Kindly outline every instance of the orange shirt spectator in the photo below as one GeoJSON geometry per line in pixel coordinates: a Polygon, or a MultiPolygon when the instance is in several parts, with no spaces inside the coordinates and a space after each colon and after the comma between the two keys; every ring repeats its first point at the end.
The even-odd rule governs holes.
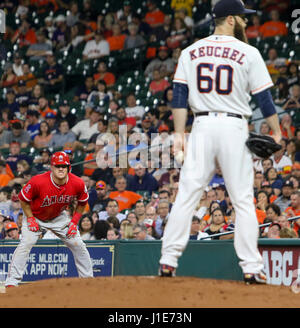
{"type": "Polygon", "coordinates": [[[155,69],[153,72],[153,79],[150,84],[149,87],[149,89],[152,94],[153,95],[158,92],[162,92],[163,91],[170,86],[170,83],[165,79],[161,76],[161,72],[160,71],[155,69]]]}
{"type": "Polygon", "coordinates": [[[109,194],[109,197],[113,199],[117,200],[117,201],[119,205],[119,210],[122,211],[127,209],[131,209],[135,204],[138,200],[142,198],[142,196],[134,192],[126,190],[125,190],[121,192],[117,191],[114,191],[109,194]]]}
{"type": "Polygon", "coordinates": [[[48,10],[46,9],[52,9],[55,11],[57,11],[59,8],[55,0],[30,0],[30,5],[36,7],[38,11],[38,13],[44,13],[48,10]]]}
{"type": "Polygon", "coordinates": [[[165,15],[162,11],[158,9],[156,3],[152,0],[150,1],[148,1],[147,4],[148,10],[145,16],[145,22],[148,24],[153,28],[157,27],[163,24],[164,22],[165,15]]]}
{"type": "Polygon", "coordinates": [[[126,34],[121,34],[121,29],[119,24],[113,24],[112,29],[112,36],[106,39],[109,44],[110,48],[110,51],[122,50],[124,47],[124,43],[126,38],[126,34]]]}
{"type": "Polygon", "coordinates": [[[12,37],[11,42],[14,43],[17,41],[18,41],[18,43],[19,47],[28,46],[32,44],[35,44],[37,41],[36,35],[34,29],[30,28],[30,26],[28,22],[24,20],[21,25],[16,31],[12,37]]]}
{"type": "Polygon", "coordinates": [[[253,15],[251,20],[253,25],[250,26],[246,28],[246,35],[248,39],[255,38],[259,37],[260,35],[260,29],[261,25],[260,23],[260,19],[258,15],[253,15]]]}
{"type": "Polygon", "coordinates": [[[265,217],[266,219],[266,215],[265,211],[261,210],[257,208],[256,209],[256,213],[257,219],[259,223],[259,224],[263,224],[264,222],[265,217]]]}
{"type": "MultiPolygon", "coordinates": [[[[96,169],[87,167],[86,168],[86,164],[84,164],[84,166],[83,175],[87,176],[91,176],[95,170],[96,169]]],[[[84,161],[86,161],[94,159],[94,153],[89,153],[89,155],[88,153],[84,159],[84,161]]],[[[95,164],[93,163],[88,163],[91,164],[95,164]]]]}
{"type": "Polygon", "coordinates": [[[95,85],[98,80],[104,80],[106,83],[107,87],[109,87],[115,84],[116,78],[114,74],[110,72],[107,71],[107,66],[105,62],[100,62],[98,65],[97,74],[96,72],[93,76],[95,83],[95,85]]]}
{"type": "Polygon", "coordinates": [[[6,186],[9,182],[10,181],[14,178],[15,178],[13,173],[9,165],[4,162],[6,161],[0,160],[0,187],[2,187],[6,186]]]}
{"type": "Polygon", "coordinates": [[[279,13],[277,10],[273,10],[270,12],[270,16],[271,20],[264,23],[260,28],[260,32],[263,38],[278,36],[285,36],[288,34],[288,30],[285,23],[279,20],[279,13]]]}

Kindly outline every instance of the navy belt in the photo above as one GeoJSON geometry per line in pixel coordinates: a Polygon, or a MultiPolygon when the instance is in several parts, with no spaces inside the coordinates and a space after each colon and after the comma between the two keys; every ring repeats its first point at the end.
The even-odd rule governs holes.
{"type": "Polygon", "coordinates": [[[205,111],[207,112],[200,112],[195,114],[196,118],[198,116],[204,116],[213,115],[218,116],[218,114],[225,114],[226,116],[233,117],[241,119],[244,117],[242,115],[233,113],[217,112],[211,112],[205,111]]]}

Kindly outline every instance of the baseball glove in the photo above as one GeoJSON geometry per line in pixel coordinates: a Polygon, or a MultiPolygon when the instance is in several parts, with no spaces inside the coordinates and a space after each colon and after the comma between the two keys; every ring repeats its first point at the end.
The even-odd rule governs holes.
{"type": "Polygon", "coordinates": [[[250,151],[259,157],[263,158],[267,158],[269,157],[275,152],[281,149],[283,147],[279,144],[277,144],[273,138],[269,136],[260,135],[256,133],[250,131],[248,139],[246,140],[246,144],[250,151]]]}

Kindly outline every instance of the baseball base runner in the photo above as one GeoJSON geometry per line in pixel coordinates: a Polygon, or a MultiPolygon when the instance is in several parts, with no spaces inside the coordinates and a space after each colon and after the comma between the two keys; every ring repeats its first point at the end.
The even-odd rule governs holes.
{"type": "Polygon", "coordinates": [[[21,282],[29,255],[32,248],[39,238],[43,231],[49,229],[61,239],[68,248],[72,251],[79,277],[93,277],[92,263],[88,252],[86,246],[82,240],[77,229],[77,225],[85,207],[89,196],[83,180],[70,172],[70,163],[69,156],[63,152],[55,152],[51,158],[51,171],[35,176],[23,187],[19,194],[19,197],[24,214],[24,218],[22,224],[22,237],[14,253],[9,267],[5,287],[16,286],[21,282]],[[66,211],[69,204],[76,199],[78,204],[71,220],[66,211]]]}
{"type": "Polygon", "coordinates": [[[162,252],[160,260],[159,276],[174,276],[178,264],[178,260],[187,245],[193,213],[202,195],[204,189],[209,183],[215,171],[217,161],[220,166],[228,193],[236,213],[236,221],[234,239],[234,245],[246,283],[266,283],[263,261],[257,246],[259,229],[255,211],[253,188],[253,163],[251,153],[246,145],[248,134],[248,118],[253,114],[249,105],[250,93],[256,97],[262,113],[273,132],[273,138],[278,144],[282,138],[277,113],[269,89],[273,84],[263,59],[258,50],[248,44],[245,33],[246,21],[245,15],[256,12],[245,8],[242,0],[220,0],[213,9],[215,28],[214,34],[197,41],[182,51],[173,81],[173,98],[172,102],[175,132],[178,137],[175,143],[176,150],[180,152],[183,143],[188,102],[194,114],[195,118],[188,142],[183,165],[181,169],[178,194],[166,225],[162,241],[162,252]]]}

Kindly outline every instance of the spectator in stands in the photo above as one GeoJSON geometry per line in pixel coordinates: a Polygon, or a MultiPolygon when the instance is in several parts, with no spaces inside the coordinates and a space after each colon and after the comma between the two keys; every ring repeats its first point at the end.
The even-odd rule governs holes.
{"type": "Polygon", "coordinates": [[[270,203],[269,195],[265,191],[261,190],[257,193],[256,197],[257,201],[256,204],[256,208],[260,210],[265,212],[266,210],[266,208],[270,203]]]}
{"type": "Polygon", "coordinates": [[[10,167],[11,171],[15,174],[17,170],[17,163],[18,161],[23,159],[26,160],[30,165],[32,162],[32,158],[26,154],[25,153],[21,153],[21,147],[19,142],[14,141],[10,143],[9,149],[9,153],[7,157],[5,158],[6,162],[10,167]]]}
{"type": "Polygon", "coordinates": [[[38,134],[34,137],[33,142],[33,146],[38,149],[44,148],[49,146],[49,144],[53,136],[53,135],[51,132],[49,125],[46,121],[42,121],[40,124],[39,130],[38,134]]]}
{"type": "Polygon", "coordinates": [[[37,84],[33,86],[30,99],[29,102],[29,109],[35,110],[39,110],[39,98],[44,97],[44,90],[41,84],[37,84]]]}
{"type": "Polygon", "coordinates": [[[114,73],[107,71],[107,65],[105,61],[99,61],[97,69],[97,73],[94,74],[93,77],[95,84],[100,80],[101,80],[105,81],[107,88],[110,88],[115,84],[116,78],[114,73]]]}
{"type": "Polygon", "coordinates": [[[93,232],[94,228],[94,224],[92,219],[90,215],[88,214],[84,214],[80,219],[78,223],[78,230],[82,239],[85,240],[92,240],[93,232]]]}
{"type": "Polygon", "coordinates": [[[193,216],[192,221],[190,235],[189,239],[192,240],[200,240],[204,237],[208,237],[209,236],[208,233],[202,232],[200,229],[200,220],[197,216],[193,216]]]}
{"type": "Polygon", "coordinates": [[[89,75],[85,77],[85,79],[84,84],[80,85],[76,88],[75,94],[73,100],[75,102],[84,100],[85,102],[87,99],[89,94],[96,89],[94,85],[94,81],[93,76],[89,76],[89,75]]]}
{"type": "Polygon", "coordinates": [[[287,69],[287,79],[288,87],[290,87],[294,85],[300,85],[300,76],[298,63],[294,62],[292,62],[288,64],[287,69]]]}
{"type": "Polygon", "coordinates": [[[73,126],[72,130],[75,134],[76,135],[78,140],[81,141],[89,140],[93,134],[98,132],[98,121],[100,120],[100,116],[101,114],[97,107],[94,107],[91,112],[90,117],[87,119],[82,120],[78,122],[73,126]]]}
{"type": "Polygon", "coordinates": [[[260,31],[261,23],[260,16],[256,14],[255,14],[251,16],[251,25],[249,25],[246,29],[246,35],[248,39],[252,39],[255,38],[260,37],[260,31]]]}
{"type": "Polygon", "coordinates": [[[149,85],[149,89],[152,95],[154,95],[157,93],[161,93],[167,88],[171,85],[170,84],[164,77],[165,73],[160,71],[159,69],[154,69],[152,73],[153,78],[149,85]]]}
{"type": "Polygon", "coordinates": [[[142,199],[142,196],[134,192],[127,190],[126,191],[127,183],[126,179],[124,176],[120,176],[116,178],[115,187],[117,189],[116,191],[112,191],[109,195],[110,198],[113,199],[117,200],[119,205],[119,210],[122,211],[127,210],[125,209],[130,209],[135,205],[138,200],[142,199]]]}
{"type": "MultiPolygon", "coordinates": [[[[298,109],[300,108],[300,85],[296,84],[295,84],[291,87],[290,92],[290,94],[287,99],[285,103],[282,108],[285,110],[298,109]]],[[[292,120],[288,120],[289,124],[293,123],[289,121],[291,121],[292,120]]],[[[289,137],[291,137],[290,135],[289,137]]]]}
{"type": "Polygon", "coordinates": [[[60,50],[63,51],[67,51],[71,53],[80,45],[84,42],[86,42],[93,38],[95,34],[93,31],[87,34],[83,35],[83,33],[85,32],[81,31],[81,27],[80,25],[76,23],[75,25],[71,26],[70,31],[71,29],[70,37],[68,34],[67,37],[67,43],[65,47],[60,50]]]}
{"type": "Polygon", "coordinates": [[[172,26],[172,16],[170,15],[165,15],[163,24],[153,29],[150,39],[151,41],[156,42],[165,42],[170,35],[172,26]]]}
{"type": "Polygon", "coordinates": [[[126,217],[126,221],[128,221],[133,225],[137,224],[138,222],[138,218],[135,212],[134,211],[130,211],[127,215],[126,217]]]}
{"type": "Polygon", "coordinates": [[[50,159],[52,154],[49,149],[45,148],[43,148],[40,152],[40,156],[35,157],[33,161],[34,167],[39,173],[42,173],[50,170],[50,159]]]}
{"type": "Polygon", "coordinates": [[[99,220],[95,222],[93,232],[92,240],[105,240],[107,235],[107,232],[110,228],[110,226],[108,222],[104,220],[99,220]]]}
{"type": "Polygon", "coordinates": [[[20,238],[19,228],[15,222],[9,222],[5,227],[5,235],[6,233],[5,239],[8,240],[19,240],[20,238]]]}
{"type": "Polygon", "coordinates": [[[118,230],[119,229],[114,228],[110,228],[109,230],[108,228],[107,234],[107,238],[105,239],[110,240],[116,240],[120,238],[120,234],[118,230]]]}
{"type": "Polygon", "coordinates": [[[147,11],[144,17],[145,22],[149,24],[151,28],[156,28],[160,26],[164,23],[164,20],[165,14],[158,8],[156,3],[155,0],[148,0],[147,3],[147,11]]]}
{"type": "Polygon", "coordinates": [[[17,77],[21,77],[23,74],[22,56],[21,56],[19,52],[15,52],[13,56],[13,61],[12,68],[14,73],[17,77]]]}
{"type": "Polygon", "coordinates": [[[83,5],[80,11],[80,15],[79,17],[81,24],[83,24],[85,26],[89,26],[88,24],[91,22],[96,22],[97,20],[97,13],[94,9],[91,0],[84,0],[82,5],[83,5]]]}
{"type": "Polygon", "coordinates": [[[105,39],[102,32],[100,30],[96,30],[95,33],[94,39],[88,41],[85,46],[82,55],[83,53],[83,59],[84,61],[92,59],[100,58],[104,56],[108,56],[110,53],[110,49],[109,44],[105,39]]]}
{"type": "Polygon", "coordinates": [[[127,221],[128,220],[124,220],[121,222],[120,229],[120,239],[125,240],[132,239],[134,238],[133,229],[133,224],[127,221]]]}
{"type": "Polygon", "coordinates": [[[46,60],[46,56],[48,51],[52,51],[52,47],[50,43],[48,42],[47,41],[45,32],[42,30],[36,31],[36,35],[37,41],[28,48],[26,52],[26,56],[29,57],[30,62],[31,61],[44,61],[46,60]]]}
{"type": "Polygon", "coordinates": [[[281,174],[283,171],[285,167],[290,167],[292,166],[292,162],[290,158],[286,155],[285,156],[286,150],[286,139],[282,139],[279,143],[283,146],[282,147],[279,151],[275,152],[270,158],[273,160],[273,165],[277,172],[281,174]]]}
{"type": "Polygon", "coordinates": [[[8,185],[9,181],[11,181],[14,177],[14,175],[10,167],[6,162],[5,160],[1,160],[0,158],[0,187],[4,187],[8,185]]]}
{"type": "Polygon", "coordinates": [[[136,124],[140,124],[141,122],[141,120],[145,112],[145,110],[144,106],[140,105],[137,105],[136,101],[136,97],[134,93],[129,93],[126,97],[126,104],[127,106],[125,107],[126,117],[131,117],[135,118],[136,122],[136,124]]]}
{"type": "Polygon", "coordinates": [[[146,44],[146,42],[144,38],[139,34],[138,33],[138,25],[134,24],[135,23],[130,23],[128,26],[129,35],[126,36],[124,43],[124,50],[140,47],[146,44]]]}
{"type": "Polygon", "coordinates": [[[60,14],[55,18],[55,22],[56,28],[53,34],[52,39],[52,44],[54,51],[59,50],[63,48],[67,45],[67,39],[69,34],[70,36],[70,29],[67,25],[66,22],[66,18],[64,15],[60,14]]]}
{"type": "Polygon", "coordinates": [[[56,114],[52,113],[53,112],[48,112],[45,117],[45,120],[48,124],[50,130],[52,134],[56,133],[58,131],[57,126],[56,118],[56,114]]]}
{"type": "Polygon", "coordinates": [[[76,139],[76,135],[70,129],[68,120],[64,119],[58,122],[58,132],[54,134],[49,143],[49,147],[54,147],[52,148],[58,149],[62,147],[67,143],[73,143],[76,139]]]}
{"type": "Polygon", "coordinates": [[[20,107],[20,103],[25,102],[29,102],[31,95],[29,91],[27,91],[26,83],[25,81],[20,79],[18,82],[16,91],[16,95],[15,100],[19,105],[20,107]]]}
{"type": "Polygon", "coordinates": [[[281,212],[283,212],[290,206],[291,200],[290,198],[292,193],[293,193],[294,187],[292,181],[288,180],[286,180],[283,185],[282,188],[281,193],[278,197],[274,202],[274,204],[278,205],[280,208],[281,212]]]}
{"type": "Polygon", "coordinates": [[[136,121],[134,117],[127,117],[127,115],[125,109],[125,108],[120,106],[117,110],[116,115],[116,116],[118,120],[118,125],[124,125],[124,123],[127,127],[127,131],[130,132],[136,125],[136,121]]]}
{"type": "Polygon", "coordinates": [[[173,59],[169,57],[169,51],[168,47],[164,46],[160,46],[158,49],[157,57],[151,60],[149,64],[146,67],[145,72],[145,76],[148,77],[153,78],[153,70],[158,69],[166,75],[163,76],[168,76],[172,74],[173,74],[175,67],[173,59]]]}
{"type": "Polygon", "coordinates": [[[78,3],[74,1],[71,1],[69,5],[69,13],[66,17],[66,22],[67,26],[71,27],[78,23],[79,21],[80,14],[79,10],[78,3]]]}
{"type": "Polygon", "coordinates": [[[213,237],[214,234],[217,234],[225,231],[225,229],[226,223],[224,214],[221,208],[219,207],[212,211],[211,218],[211,223],[205,228],[203,232],[207,233],[208,235],[212,235],[212,239],[218,239],[221,237],[213,237]]]}
{"type": "Polygon", "coordinates": [[[120,222],[126,218],[126,215],[121,213],[119,213],[119,206],[117,201],[113,199],[108,199],[107,205],[105,211],[100,211],[99,214],[99,220],[106,220],[108,217],[113,216],[117,217],[118,218],[120,222]]]}
{"type": "Polygon", "coordinates": [[[53,17],[51,16],[47,16],[44,20],[44,25],[43,27],[46,33],[48,39],[51,40],[52,40],[53,34],[56,28],[54,25],[53,17]]]}
{"type": "Polygon", "coordinates": [[[194,26],[194,20],[191,15],[188,14],[188,10],[185,8],[180,8],[175,11],[175,17],[181,18],[189,30],[192,31],[194,26]]]}
{"type": "Polygon", "coordinates": [[[122,33],[120,25],[121,24],[115,23],[112,26],[112,36],[111,36],[106,39],[109,44],[109,47],[110,51],[123,50],[124,48],[125,41],[126,37],[126,34],[122,33]]]}
{"type": "Polygon", "coordinates": [[[148,230],[147,226],[143,223],[138,223],[140,224],[136,224],[133,228],[133,231],[134,239],[139,240],[147,240],[147,241],[151,240],[155,240],[155,238],[151,236],[148,232],[148,230]]]}
{"type": "Polygon", "coordinates": [[[272,187],[275,194],[275,195],[279,195],[281,193],[281,189],[283,184],[283,180],[282,179],[275,168],[272,167],[266,170],[265,174],[266,181],[268,181],[271,187],[272,187]]]}
{"type": "Polygon", "coordinates": [[[20,144],[21,148],[25,148],[29,145],[31,140],[30,135],[24,128],[21,122],[22,121],[14,121],[11,125],[11,132],[10,130],[8,134],[6,134],[5,144],[10,144],[13,142],[17,142],[20,144]]]}
{"type": "Polygon", "coordinates": [[[107,185],[104,181],[100,180],[96,182],[95,187],[96,188],[92,188],[89,192],[89,201],[88,199],[89,206],[91,211],[94,212],[96,211],[97,213],[104,210],[107,206],[108,200],[110,200],[109,198],[109,194],[108,190],[107,185]]]}
{"type": "Polygon", "coordinates": [[[123,3],[123,5],[115,14],[116,19],[118,20],[122,17],[125,17],[128,24],[129,23],[132,21],[132,6],[130,2],[130,1],[125,0],[123,3]]]}
{"type": "Polygon", "coordinates": [[[1,77],[0,83],[0,87],[3,88],[14,88],[18,80],[17,77],[18,76],[14,73],[12,64],[9,62],[7,62],[4,67],[4,71],[1,77]]]}
{"type": "Polygon", "coordinates": [[[76,124],[77,120],[77,116],[71,112],[71,108],[68,100],[66,99],[62,99],[59,103],[58,112],[56,118],[58,124],[61,120],[67,120],[69,124],[70,129],[76,124]]]}
{"type": "Polygon", "coordinates": [[[40,116],[39,112],[35,110],[28,110],[27,112],[26,127],[27,125],[26,129],[29,133],[32,141],[34,140],[35,136],[37,136],[39,134],[40,130],[40,119],[39,121],[40,116]]]}
{"type": "Polygon", "coordinates": [[[87,101],[88,103],[92,103],[96,106],[100,105],[100,102],[104,104],[108,104],[109,102],[113,97],[112,93],[108,89],[105,81],[103,80],[98,80],[96,83],[96,90],[92,91],[88,96],[87,101]]]}
{"type": "Polygon", "coordinates": [[[276,80],[279,74],[279,67],[283,66],[281,65],[286,65],[287,60],[285,59],[287,58],[279,57],[278,58],[278,53],[276,48],[272,47],[268,49],[268,58],[265,62],[269,72],[271,76],[274,80],[276,83],[276,80]]]}
{"type": "Polygon", "coordinates": [[[278,11],[273,9],[270,13],[270,20],[266,21],[264,24],[263,23],[260,29],[260,32],[263,38],[265,38],[277,36],[285,36],[288,34],[288,30],[285,23],[281,21],[280,20],[280,15],[278,11]]]}
{"type": "Polygon", "coordinates": [[[52,51],[48,51],[46,54],[46,60],[47,64],[43,72],[43,76],[39,81],[44,87],[45,94],[46,93],[59,93],[62,89],[63,82],[64,78],[63,71],[63,67],[59,64],[56,62],[56,58],[52,51]]]}
{"type": "Polygon", "coordinates": [[[150,25],[142,19],[141,15],[135,12],[132,15],[132,22],[138,26],[138,34],[146,38],[152,33],[152,29],[150,25]]]}
{"type": "Polygon", "coordinates": [[[177,0],[172,0],[170,5],[171,7],[175,12],[179,10],[184,9],[186,10],[188,16],[192,17],[193,13],[192,11],[193,7],[193,6],[197,4],[197,1],[191,0],[183,0],[185,1],[177,0]]]}
{"type": "Polygon", "coordinates": [[[280,238],[280,234],[281,226],[277,223],[272,223],[268,228],[267,235],[266,233],[266,238],[278,239],[280,238]]]}
{"type": "Polygon", "coordinates": [[[170,33],[170,35],[167,39],[166,41],[167,45],[170,49],[173,49],[182,47],[184,48],[188,43],[190,39],[191,35],[191,33],[187,26],[182,18],[178,17],[175,17],[170,33]]]}
{"type": "MultiPolygon", "coordinates": [[[[276,93],[274,99],[275,104],[283,108],[287,101],[289,96],[289,90],[288,86],[287,79],[279,77],[276,82],[276,93]]],[[[280,69],[282,66],[278,69],[280,70],[280,69]]],[[[285,65],[284,67],[286,67],[285,65]]]]}
{"type": "Polygon", "coordinates": [[[37,42],[36,34],[33,28],[32,28],[27,20],[23,20],[20,26],[15,32],[11,39],[11,41],[14,45],[17,41],[19,47],[21,48],[25,46],[29,46],[37,42]]]}
{"type": "MultiPolygon", "coordinates": [[[[24,80],[26,84],[26,91],[32,92],[33,87],[37,84],[37,80],[35,76],[31,71],[29,65],[30,64],[24,63],[22,66],[22,75],[21,75],[17,77],[21,80],[24,80]]],[[[29,97],[32,98],[32,97],[33,96],[29,97]]]]}

